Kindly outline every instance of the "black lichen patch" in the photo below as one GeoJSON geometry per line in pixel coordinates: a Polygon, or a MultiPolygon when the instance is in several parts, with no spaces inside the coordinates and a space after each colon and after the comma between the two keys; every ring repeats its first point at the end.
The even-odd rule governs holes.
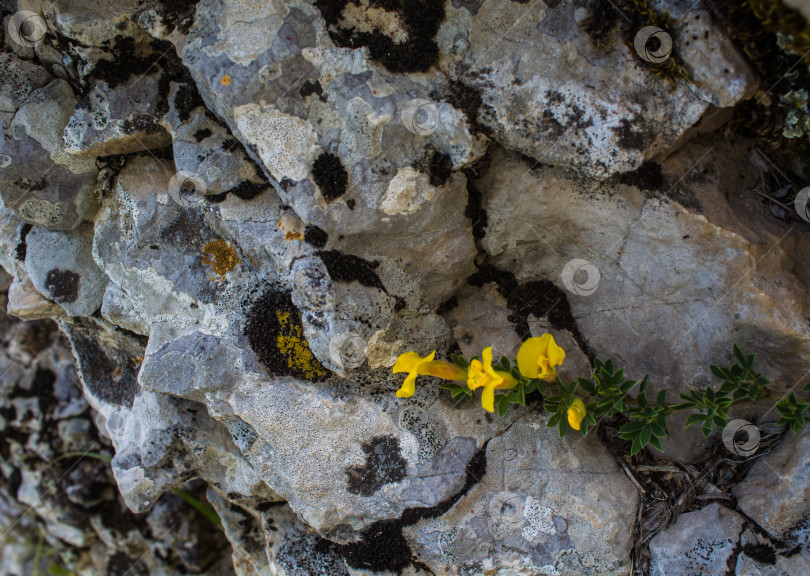
{"type": "Polygon", "coordinates": [[[400,574],[407,565],[419,565],[413,558],[410,548],[402,533],[402,527],[412,525],[423,519],[436,518],[446,513],[476,484],[481,480],[486,472],[486,442],[470,460],[466,467],[465,483],[459,492],[433,507],[425,508],[412,508],[406,509],[400,519],[380,521],[373,524],[363,531],[361,541],[337,547],[338,551],[345,559],[347,564],[354,568],[363,568],[375,571],[389,571],[400,574]]]}
{"type": "Polygon", "coordinates": [[[412,562],[412,554],[407,541],[402,534],[402,522],[395,520],[386,520],[375,523],[364,531],[360,542],[347,544],[338,548],[339,552],[345,559],[347,564],[353,568],[364,569],[375,571],[390,571],[398,574],[412,562]]]}
{"type": "Polygon", "coordinates": [[[208,128],[200,128],[194,132],[193,136],[197,142],[200,142],[208,137],[212,136],[213,132],[208,128]]]}
{"type": "MultiPolygon", "coordinates": [[[[131,357],[123,351],[104,346],[98,342],[100,331],[93,329],[90,325],[86,326],[80,323],[66,326],[66,333],[71,343],[79,372],[88,391],[97,398],[105,402],[120,406],[132,407],[133,402],[140,389],[137,378],[141,359],[131,357]]],[[[139,349],[142,356],[143,350],[139,349]]]]}
{"type": "Polygon", "coordinates": [[[176,92],[173,104],[178,114],[178,118],[182,122],[188,121],[193,110],[204,105],[202,98],[197,90],[195,85],[188,83],[183,83],[176,92]]]}
{"type": "Polygon", "coordinates": [[[443,95],[437,94],[431,95],[436,99],[444,99],[454,107],[462,111],[466,115],[470,128],[471,133],[476,134],[483,134],[491,137],[493,134],[492,130],[479,122],[478,116],[483,103],[480,89],[465,83],[460,80],[455,80],[450,83],[447,93],[443,95]]]}
{"type": "Polygon", "coordinates": [[[328,241],[328,234],[323,230],[317,226],[311,225],[306,225],[304,233],[304,241],[316,248],[321,248],[325,247],[328,241]]]}
{"type": "Polygon", "coordinates": [[[348,181],[348,174],[339,158],[335,155],[330,153],[324,152],[318,156],[314,163],[312,171],[313,177],[326,201],[331,202],[342,196],[346,192],[348,181]]]}
{"type": "Polygon", "coordinates": [[[618,136],[618,145],[626,149],[643,151],[645,148],[644,135],[642,132],[635,130],[627,119],[623,118],[620,122],[621,126],[611,128],[618,136]]]}
{"type": "Polygon", "coordinates": [[[313,81],[309,80],[306,80],[299,89],[299,93],[302,98],[306,98],[310,95],[317,94],[321,101],[326,102],[327,98],[324,93],[322,86],[318,80],[313,81]]]}
{"type": "Polygon", "coordinates": [[[269,184],[257,183],[246,180],[241,182],[235,187],[227,192],[233,194],[242,200],[247,201],[257,197],[263,193],[269,188],[269,184]]]}
{"type": "Polygon", "coordinates": [[[286,574],[308,576],[349,576],[349,572],[338,551],[338,545],[320,537],[316,533],[304,534],[294,531],[283,539],[276,555],[277,562],[286,570],[286,574]]]}
{"type": "Polygon", "coordinates": [[[502,271],[488,264],[477,265],[480,270],[468,278],[468,284],[480,287],[489,282],[496,282],[498,291],[507,301],[507,305],[511,312],[508,320],[514,324],[516,333],[523,340],[530,336],[528,318],[530,314],[538,318],[548,317],[550,325],[557,330],[565,329],[572,333],[579,346],[592,363],[594,356],[581,334],[571,312],[566,294],[552,282],[548,280],[533,281],[520,285],[512,272],[502,271]]]}
{"type": "Polygon", "coordinates": [[[485,235],[488,221],[486,212],[483,208],[482,203],[482,192],[472,183],[472,179],[468,175],[467,182],[468,203],[465,208],[465,215],[472,223],[472,229],[473,235],[476,240],[481,240],[485,235]]]}
{"type": "Polygon", "coordinates": [[[372,59],[379,62],[391,72],[396,73],[427,72],[438,60],[439,50],[435,37],[445,17],[444,3],[433,0],[370,0],[370,5],[398,14],[408,39],[404,42],[398,43],[382,31],[360,32],[353,28],[344,28],[339,26],[344,7],[352,0],[316,0],[315,5],[320,11],[328,26],[330,36],[337,45],[346,48],[356,48],[367,47],[372,59]]]}
{"type": "Polygon", "coordinates": [[[363,496],[370,496],[376,492],[385,484],[398,481],[404,479],[406,475],[407,462],[401,455],[399,440],[392,436],[373,437],[369,442],[362,444],[362,449],[366,455],[366,461],[364,465],[359,467],[351,467],[346,470],[347,478],[347,491],[363,496]]]}
{"type": "Polygon", "coordinates": [[[37,179],[33,179],[23,176],[15,180],[14,184],[21,189],[27,192],[36,192],[45,190],[48,185],[48,179],[44,176],[37,179]]]}
{"type": "Polygon", "coordinates": [[[27,254],[27,247],[26,238],[28,234],[32,229],[32,225],[28,223],[24,223],[21,228],[19,236],[19,240],[15,248],[15,256],[18,261],[24,262],[27,254]]]}
{"type": "Polygon", "coordinates": [[[45,281],[45,287],[53,301],[59,304],[76,302],[80,287],[81,278],[79,274],[69,270],[53,269],[47,273],[45,281]]]}
{"type": "Polygon", "coordinates": [[[353,255],[344,254],[336,250],[329,251],[320,251],[318,254],[324,263],[330,276],[333,281],[349,283],[355,281],[365,286],[377,288],[388,294],[375,270],[379,265],[378,261],[369,261],[353,255]]]}
{"type": "Polygon", "coordinates": [[[663,185],[663,177],[660,164],[650,161],[643,163],[637,170],[627,173],[621,175],[621,182],[638,188],[647,191],[659,190],[663,185]]]}
{"type": "Polygon", "coordinates": [[[430,184],[433,186],[443,186],[452,174],[453,165],[452,160],[448,155],[437,152],[434,152],[431,158],[429,168],[430,184]]]}
{"type": "MultiPolygon", "coordinates": [[[[188,33],[194,23],[195,10],[199,0],[172,0],[172,2],[154,4],[154,12],[160,19],[163,26],[169,31],[176,30],[185,35],[188,33]]],[[[149,16],[150,12],[144,13],[149,16]]]]}
{"type": "Polygon", "coordinates": [[[320,363],[309,348],[309,344],[304,337],[300,311],[294,306],[289,292],[269,288],[249,308],[246,313],[245,335],[261,363],[273,374],[291,376],[312,381],[321,380],[328,376],[328,371],[320,363]]]}
{"type": "Polygon", "coordinates": [[[761,563],[768,565],[772,565],[776,564],[776,552],[772,546],[765,544],[748,543],[743,546],[742,550],[745,555],[761,563]]]}

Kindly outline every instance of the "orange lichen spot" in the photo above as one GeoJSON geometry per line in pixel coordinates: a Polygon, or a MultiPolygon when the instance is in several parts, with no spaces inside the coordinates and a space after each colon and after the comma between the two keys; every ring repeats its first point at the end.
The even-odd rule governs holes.
{"type": "Polygon", "coordinates": [[[292,232],[288,231],[285,235],[285,239],[288,241],[297,240],[302,240],[302,236],[300,232],[292,232]]]}
{"type": "Polygon", "coordinates": [[[220,81],[221,85],[225,86],[229,86],[231,83],[232,79],[230,76],[226,74],[227,75],[223,75],[220,81]]]}
{"type": "Polygon", "coordinates": [[[203,250],[203,254],[202,263],[211,266],[214,273],[218,275],[220,279],[224,278],[225,274],[233,269],[240,261],[235,247],[220,239],[207,243],[203,250]]]}
{"type": "Polygon", "coordinates": [[[275,311],[280,329],[276,343],[279,350],[286,358],[289,368],[300,372],[307,378],[315,378],[324,376],[325,372],[309,348],[308,344],[302,336],[302,327],[291,320],[289,312],[275,311]]]}

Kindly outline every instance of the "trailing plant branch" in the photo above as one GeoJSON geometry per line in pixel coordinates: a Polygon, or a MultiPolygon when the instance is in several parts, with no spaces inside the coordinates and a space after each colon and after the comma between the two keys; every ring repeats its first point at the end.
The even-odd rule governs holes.
{"type": "MultiPolygon", "coordinates": [[[[634,455],[649,445],[663,451],[662,440],[668,436],[668,416],[678,411],[689,410],[693,412],[686,418],[685,427],[700,424],[704,436],[708,436],[715,427],[723,428],[729,423],[729,411],[735,404],[754,400],[767,393],[770,381],[754,370],[755,354],[745,355],[737,345],[733,345],[734,363],[725,367],[710,365],[710,372],[721,384],[679,392],[679,402],[668,402],[666,389],[659,391],[654,398],[648,394],[649,377],[645,375],[641,381],[626,378],[624,368],[617,367],[612,359],[594,359],[593,371],[589,377],[579,377],[566,385],[557,375],[556,367],[563,363],[565,354],[549,333],[537,338],[530,338],[522,344],[515,363],[504,357],[494,364],[491,346],[469,361],[461,355],[451,354],[451,362],[434,360],[435,352],[423,358],[414,352],[402,354],[394,367],[394,373],[407,372],[407,377],[397,396],[407,398],[414,394],[417,375],[427,375],[450,380],[441,386],[450,392],[453,401],[458,404],[472,399],[477,389],[483,388],[481,400],[483,408],[504,417],[511,404],[525,406],[527,396],[538,394],[543,397],[543,409],[550,414],[545,426],[557,428],[562,438],[570,427],[585,434],[601,419],[622,415],[628,420],[619,430],[620,437],[631,442],[630,454],[634,455]]],[[[792,393],[776,405],[781,417],[778,424],[788,426],[796,433],[805,423],[810,405],[792,393]]],[[[803,390],[810,391],[810,383],[803,390]]]]}

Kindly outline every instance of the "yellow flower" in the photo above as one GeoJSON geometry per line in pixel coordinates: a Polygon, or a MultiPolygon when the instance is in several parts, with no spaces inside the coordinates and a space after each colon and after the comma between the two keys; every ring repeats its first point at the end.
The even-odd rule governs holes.
{"type": "Polygon", "coordinates": [[[475,390],[480,387],[485,387],[482,396],[482,407],[491,413],[494,412],[494,393],[496,389],[509,389],[517,386],[517,381],[509,374],[505,372],[497,371],[492,368],[492,347],[489,347],[482,351],[483,364],[480,360],[473,359],[468,369],[468,377],[467,382],[468,386],[471,390],[475,390]]]}
{"type": "Polygon", "coordinates": [[[557,345],[550,334],[544,334],[540,337],[530,338],[521,345],[517,355],[517,361],[520,372],[527,378],[538,378],[550,382],[554,381],[556,377],[556,366],[561,365],[565,356],[564,350],[557,345]]]}
{"type": "Polygon", "coordinates": [[[454,363],[433,359],[436,353],[435,351],[422,359],[417,352],[408,352],[400,355],[393,369],[393,373],[409,373],[400,389],[395,393],[398,398],[409,398],[415,393],[415,380],[418,375],[424,375],[435,376],[443,379],[463,381],[467,380],[467,371],[454,363]]]}
{"type": "Polygon", "coordinates": [[[587,413],[585,406],[582,400],[576,397],[572,402],[568,409],[567,416],[569,425],[576,430],[580,430],[580,426],[587,413]]]}

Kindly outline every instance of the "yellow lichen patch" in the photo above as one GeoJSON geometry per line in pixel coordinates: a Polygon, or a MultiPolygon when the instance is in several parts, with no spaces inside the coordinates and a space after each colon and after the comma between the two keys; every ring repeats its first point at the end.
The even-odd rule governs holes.
{"type": "Polygon", "coordinates": [[[231,83],[232,79],[230,76],[226,74],[227,75],[223,75],[220,81],[221,85],[225,86],[229,86],[231,83]]]}
{"type": "Polygon", "coordinates": [[[285,235],[285,239],[288,241],[297,240],[301,240],[302,236],[300,232],[292,232],[288,231],[285,235]]]}
{"type": "Polygon", "coordinates": [[[233,269],[240,261],[235,247],[220,239],[208,243],[204,248],[202,262],[212,267],[213,272],[223,279],[225,274],[233,269]]]}
{"type": "Polygon", "coordinates": [[[288,368],[302,373],[305,378],[317,378],[325,375],[324,370],[309,348],[308,344],[302,336],[302,326],[292,323],[289,312],[275,311],[279,327],[279,333],[276,340],[277,346],[282,355],[286,357],[288,368]]]}

